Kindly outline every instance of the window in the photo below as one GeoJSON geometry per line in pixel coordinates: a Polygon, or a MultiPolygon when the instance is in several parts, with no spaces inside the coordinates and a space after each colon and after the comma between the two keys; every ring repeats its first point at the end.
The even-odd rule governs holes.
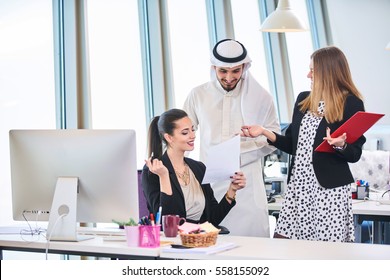
{"type": "Polygon", "coordinates": [[[17,1],[0,1],[0,36],[1,40],[0,49],[0,110],[1,114],[0,131],[2,136],[0,142],[0,152],[2,156],[0,162],[2,173],[0,184],[0,204],[2,208],[0,215],[0,222],[5,225],[13,222],[12,213],[11,184],[8,133],[10,129],[28,129],[32,128],[55,129],[55,100],[54,69],[52,0],[19,0],[17,1]]]}
{"type": "Polygon", "coordinates": [[[266,90],[270,92],[269,82],[263,41],[263,35],[260,30],[261,22],[259,14],[258,0],[246,0],[244,6],[242,0],[231,0],[235,38],[235,39],[242,43],[247,49],[249,55],[252,60],[252,64],[250,70],[251,73],[255,78],[266,90]]]}
{"type": "MultiPolygon", "coordinates": [[[[306,77],[309,70],[310,56],[313,51],[313,46],[310,31],[306,32],[301,32],[285,33],[286,37],[289,61],[291,75],[293,87],[294,96],[297,97],[300,92],[310,90],[310,80],[306,77]]],[[[292,3],[294,10],[299,17],[305,22],[307,27],[309,28],[308,19],[307,9],[305,0],[297,0],[292,3]]]]}
{"type": "Polygon", "coordinates": [[[172,67],[174,83],[174,90],[176,107],[181,109],[188,94],[192,88],[210,80],[210,54],[208,34],[207,19],[205,1],[201,0],[184,1],[180,0],[167,0],[168,7],[169,27],[169,33],[171,41],[171,47],[172,67]]]}
{"type": "Polygon", "coordinates": [[[87,11],[89,42],[91,91],[92,129],[135,129],[137,137],[137,156],[138,168],[142,168],[146,154],[146,140],[147,128],[144,105],[144,93],[142,73],[138,10],[137,0],[119,0],[115,1],[103,0],[88,1],[87,11]]]}

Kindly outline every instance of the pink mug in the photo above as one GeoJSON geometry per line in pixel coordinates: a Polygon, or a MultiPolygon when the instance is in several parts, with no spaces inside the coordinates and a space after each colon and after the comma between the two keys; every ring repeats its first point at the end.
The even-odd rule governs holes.
{"type": "Polygon", "coordinates": [[[179,226],[181,221],[185,222],[186,220],[185,218],[181,218],[177,215],[165,215],[163,216],[162,217],[162,222],[164,234],[167,237],[176,237],[178,233],[178,226],[179,226]]]}

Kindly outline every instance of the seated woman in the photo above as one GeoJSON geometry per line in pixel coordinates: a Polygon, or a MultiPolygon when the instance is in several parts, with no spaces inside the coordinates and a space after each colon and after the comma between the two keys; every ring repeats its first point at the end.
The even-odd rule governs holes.
{"type": "Polygon", "coordinates": [[[195,132],[191,121],[184,110],[176,109],[171,109],[153,119],[149,128],[149,139],[148,148],[149,160],[148,158],[142,172],[142,186],[147,201],[149,212],[156,214],[160,206],[162,207],[162,215],[173,214],[186,218],[187,222],[198,223],[209,222],[216,226],[222,221],[236,203],[235,198],[236,191],[245,187],[246,179],[242,172],[237,172],[231,176],[231,183],[225,195],[218,204],[210,184],[201,184],[206,169],[205,165],[201,162],[185,157],[185,152],[194,150],[195,132]],[[163,154],[163,143],[166,150],[163,154]]]}

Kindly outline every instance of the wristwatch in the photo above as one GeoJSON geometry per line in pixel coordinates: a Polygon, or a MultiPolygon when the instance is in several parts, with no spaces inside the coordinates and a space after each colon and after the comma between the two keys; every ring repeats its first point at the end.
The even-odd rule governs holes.
{"type": "Polygon", "coordinates": [[[345,144],[342,146],[338,146],[332,145],[333,149],[338,151],[342,151],[346,148],[347,144],[346,141],[345,144]]]}

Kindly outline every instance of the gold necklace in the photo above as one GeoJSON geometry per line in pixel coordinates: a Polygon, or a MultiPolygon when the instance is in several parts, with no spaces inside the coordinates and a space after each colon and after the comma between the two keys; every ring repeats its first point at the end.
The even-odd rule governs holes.
{"type": "Polygon", "coordinates": [[[184,184],[187,185],[189,184],[189,172],[188,167],[185,163],[184,170],[183,172],[180,172],[176,169],[174,169],[176,174],[179,179],[181,179],[184,184]]]}

